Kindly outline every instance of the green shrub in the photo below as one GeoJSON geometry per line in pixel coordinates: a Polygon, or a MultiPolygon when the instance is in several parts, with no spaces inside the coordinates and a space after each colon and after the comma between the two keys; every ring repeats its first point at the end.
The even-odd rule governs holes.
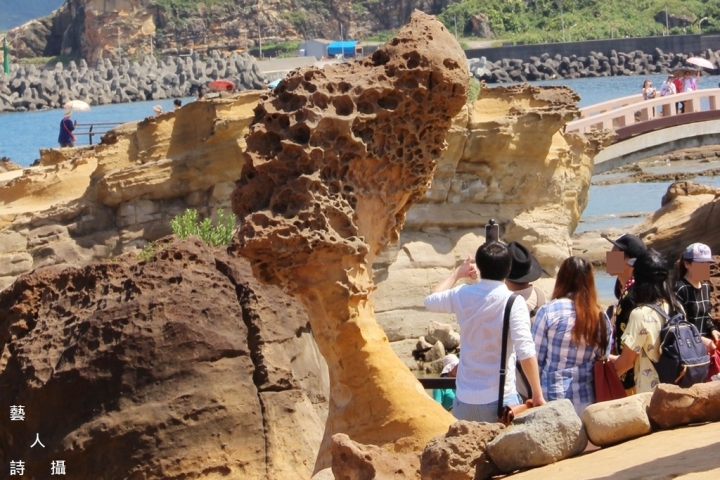
{"type": "Polygon", "coordinates": [[[216,223],[214,224],[210,218],[206,218],[200,223],[198,213],[195,209],[189,209],[182,215],[177,216],[171,220],[171,227],[174,234],[180,238],[185,238],[189,236],[194,235],[199,237],[211,246],[225,245],[231,242],[234,230],[234,214],[226,215],[222,209],[218,210],[216,223]]]}
{"type": "Polygon", "coordinates": [[[149,242],[151,243],[147,243],[137,255],[137,258],[142,261],[146,261],[150,259],[157,251],[157,247],[154,242],[149,242]]]}
{"type": "Polygon", "coordinates": [[[480,81],[473,77],[470,77],[469,80],[467,103],[470,104],[476,100],[478,95],[480,91],[481,86],[480,81]]]}

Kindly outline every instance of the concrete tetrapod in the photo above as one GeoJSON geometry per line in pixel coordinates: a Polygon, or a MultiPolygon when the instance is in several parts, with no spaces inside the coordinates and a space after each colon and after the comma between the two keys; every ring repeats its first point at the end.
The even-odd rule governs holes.
{"type": "Polygon", "coordinates": [[[467,101],[468,70],[463,51],[447,30],[436,19],[417,11],[397,36],[369,57],[358,61],[296,70],[260,100],[248,137],[244,169],[233,195],[233,210],[243,222],[236,242],[241,255],[250,260],[257,279],[280,286],[301,300],[308,312],[317,343],[328,364],[331,384],[329,415],[315,471],[330,466],[329,448],[332,434],[344,433],[358,443],[379,445],[396,452],[420,451],[432,437],[445,433],[454,418],[426,395],[418,381],[391,349],[386,336],[376,321],[374,312],[372,266],[375,256],[386,244],[397,239],[408,209],[423,197],[430,184],[452,120],[467,101]]]}

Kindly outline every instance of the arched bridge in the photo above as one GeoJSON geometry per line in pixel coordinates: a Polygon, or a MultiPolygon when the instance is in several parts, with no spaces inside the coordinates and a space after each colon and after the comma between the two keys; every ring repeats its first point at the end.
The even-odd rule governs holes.
{"type": "Polygon", "coordinates": [[[644,100],[641,94],[629,96],[590,106],[580,110],[581,118],[567,124],[565,132],[585,132],[601,128],[615,130],[616,137],[611,145],[599,153],[595,158],[595,173],[601,173],[622,165],[636,162],[643,159],[677,150],[707,145],[720,144],[720,88],[713,88],[644,100]],[[684,105],[684,113],[678,113],[677,103],[684,105]]]}

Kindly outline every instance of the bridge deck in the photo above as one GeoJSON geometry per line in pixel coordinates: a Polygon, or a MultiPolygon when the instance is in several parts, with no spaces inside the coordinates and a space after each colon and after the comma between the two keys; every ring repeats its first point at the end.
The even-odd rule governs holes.
{"type": "Polygon", "coordinates": [[[720,107],[720,88],[713,88],[655,98],[656,99],[644,100],[641,94],[629,96],[590,106],[580,110],[580,118],[567,124],[566,132],[576,131],[584,133],[597,129],[608,129],[616,131],[618,135],[616,142],[623,140],[629,136],[671,126],[706,120],[710,117],[691,115],[703,112],[717,112],[720,107]],[[684,113],[678,111],[676,106],[680,102],[684,107],[684,113]],[[652,122],[642,128],[630,128],[646,122],[652,122]],[[672,117],[678,117],[672,121],[657,122],[658,119],[667,119],[672,117]]]}

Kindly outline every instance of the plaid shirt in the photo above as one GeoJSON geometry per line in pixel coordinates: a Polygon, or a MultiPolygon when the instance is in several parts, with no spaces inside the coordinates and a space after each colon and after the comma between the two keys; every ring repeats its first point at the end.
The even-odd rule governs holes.
{"type": "Polygon", "coordinates": [[[601,314],[607,326],[608,346],[604,356],[600,346],[590,347],[584,344],[578,345],[572,340],[572,330],[575,324],[576,316],[573,301],[567,298],[561,298],[552,301],[540,308],[532,328],[532,332],[538,351],[538,360],[543,394],[548,401],[566,398],[576,405],[595,402],[593,366],[595,360],[609,354],[612,342],[612,328],[606,314],[601,314]]]}

